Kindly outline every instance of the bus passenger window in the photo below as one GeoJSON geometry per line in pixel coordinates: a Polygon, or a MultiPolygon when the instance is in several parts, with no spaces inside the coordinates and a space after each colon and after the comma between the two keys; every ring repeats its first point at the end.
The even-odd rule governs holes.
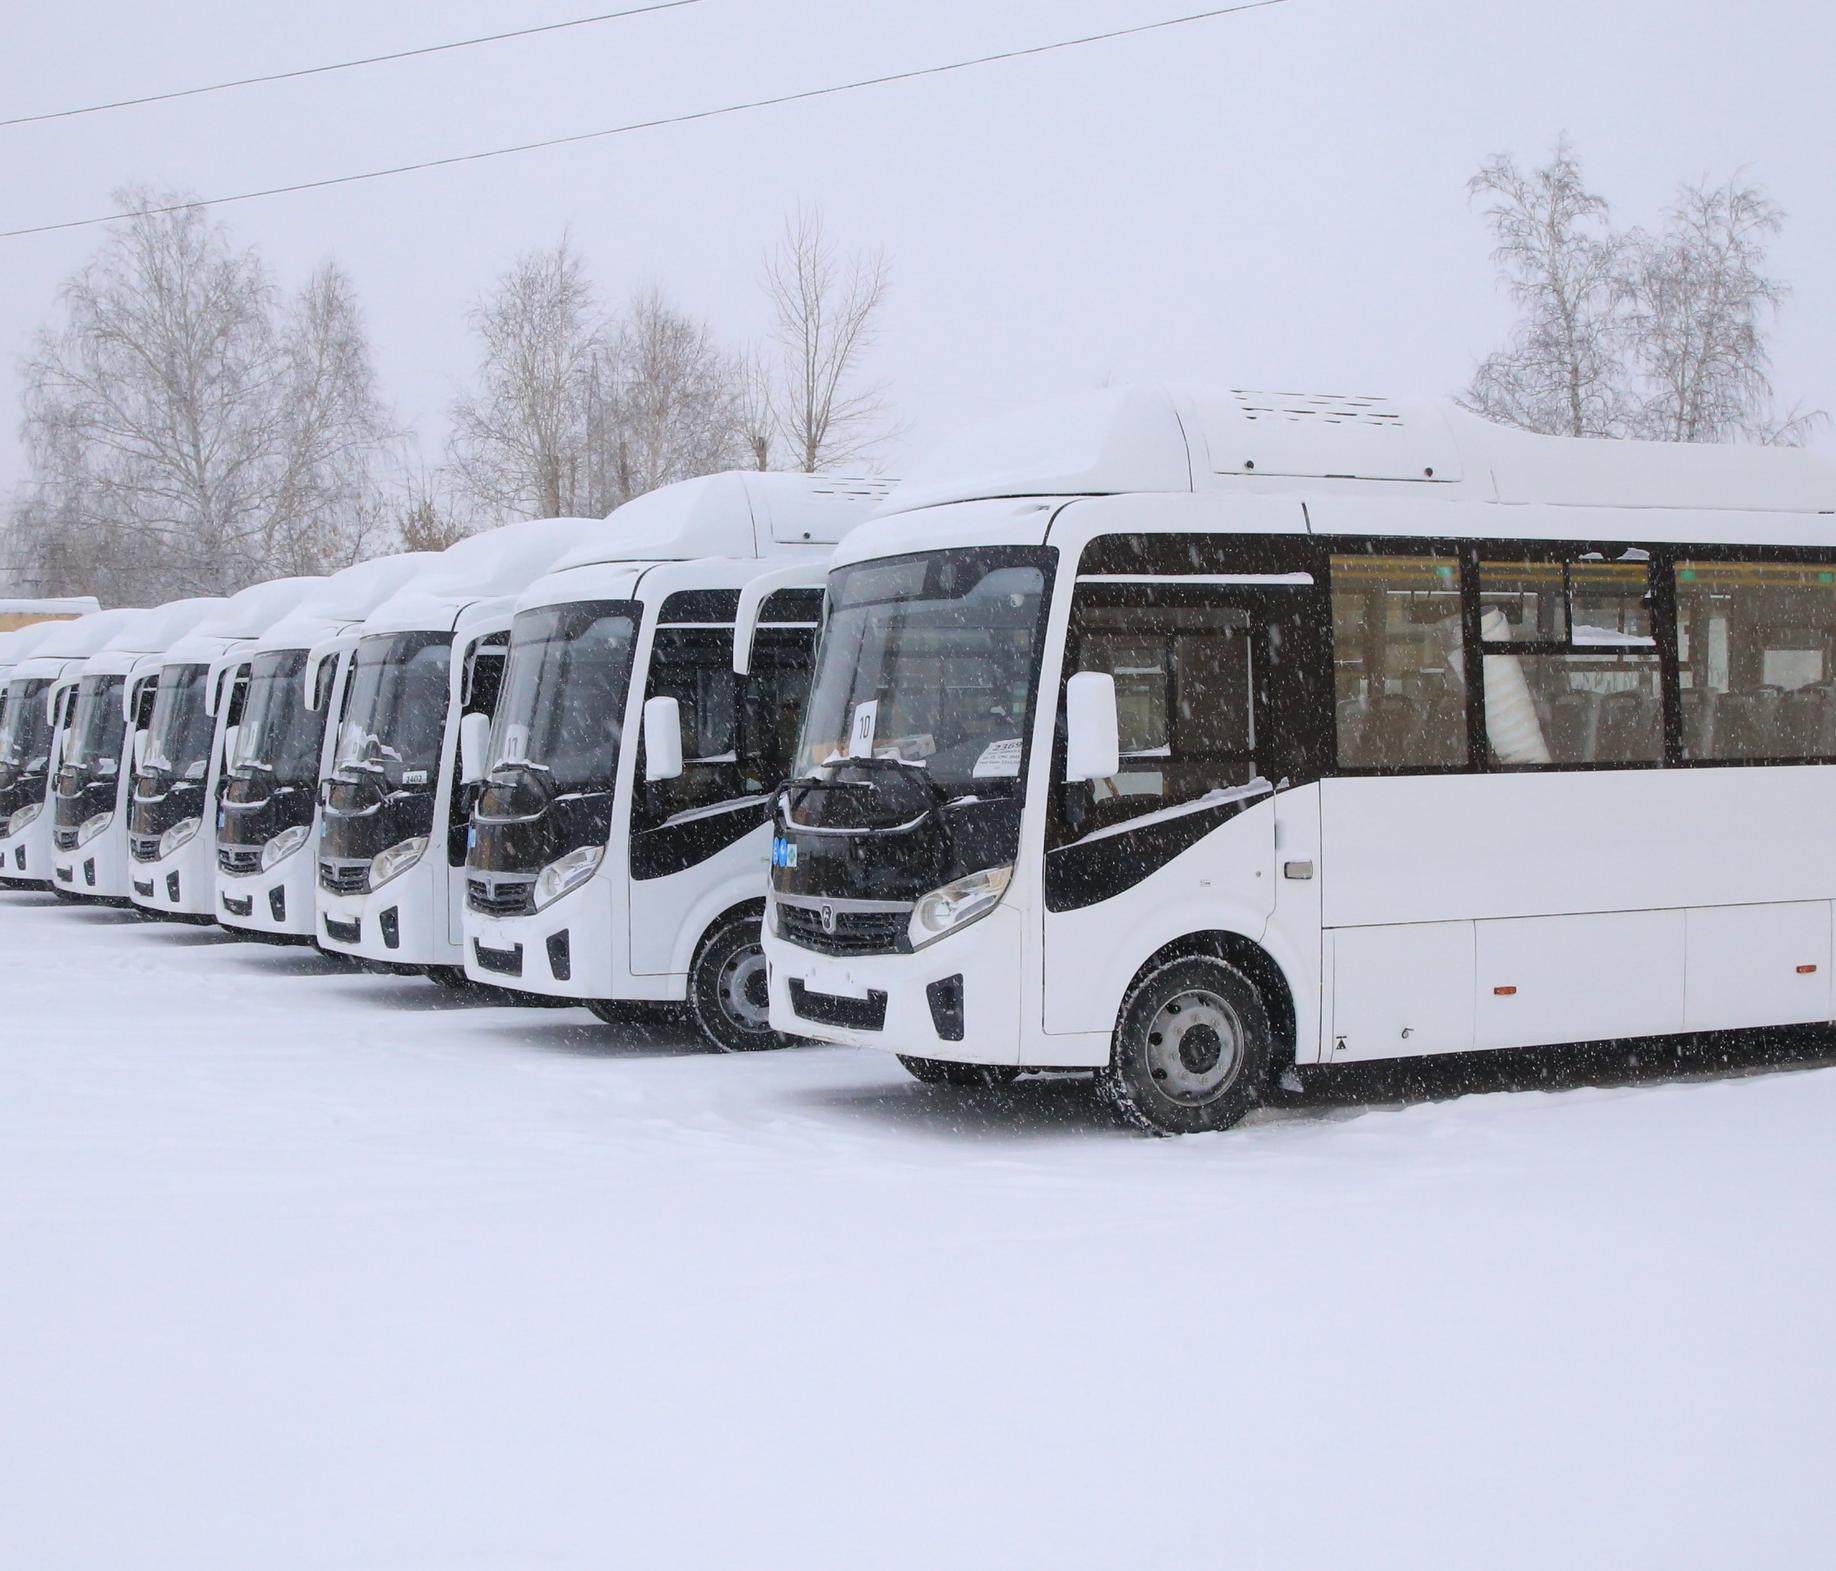
{"type": "Polygon", "coordinates": [[[1063,786],[1055,839],[1060,845],[1159,810],[1182,806],[1267,776],[1277,762],[1258,753],[1254,697],[1260,664],[1268,658],[1257,650],[1264,623],[1242,606],[1225,605],[1191,590],[1093,582],[1081,587],[1074,607],[1066,672],[1101,671],[1115,678],[1120,724],[1120,771],[1111,779],[1063,786]]]}
{"type": "Polygon", "coordinates": [[[1468,761],[1458,564],[1452,557],[1345,555],[1331,558],[1337,760],[1342,767],[1383,769],[1462,768],[1468,761]]]}
{"type": "Polygon", "coordinates": [[[1790,760],[1836,756],[1836,563],[1684,562],[1676,566],[1679,667],[1682,705],[1684,756],[1691,761],[1790,760]]]}
{"type": "Polygon", "coordinates": [[[1635,550],[1609,562],[1595,555],[1572,561],[1486,562],[1480,568],[1480,616],[1488,745],[1493,763],[1504,766],[1657,763],[1664,757],[1660,667],[1650,623],[1648,558],[1635,550]]]}

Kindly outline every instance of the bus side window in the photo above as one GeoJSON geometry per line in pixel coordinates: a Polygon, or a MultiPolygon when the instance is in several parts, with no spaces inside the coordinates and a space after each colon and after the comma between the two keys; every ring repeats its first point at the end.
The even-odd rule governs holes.
{"type": "Polygon", "coordinates": [[[1454,769],[1468,766],[1461,598],[1457,560],[1450,556],[1391,556],[1348,554],[1330,558],[1337,757],[1340,767],[1375,769],[1454,769]]]}
{"type": "Polygon", "coordinates": [[[1692,761],[1836,758],[1836,564],[1725,562],[1679,562],[1675,567],[1684,757],[1692,761]]]}
{"type": "Polygon", "coordinates": [[[1484,561],[1478,570],[1487,739],[1493,763],[1503,766],[1658,763],[1664,758],[1661,672],[1650,615],[1649,561],[1643,552],[1627,551],[1610,560],[1591,552],[1572,560],[1484,561]]]}
{"type": "Polygon", "coordinates": [[[1089,834],[1162,809],[1180,806],[1267,774],[1268,763],[1258,752],[1255,693],[1264,657],[1257,648],[1263,629],[1257,615],[1240,605],[1222,603],[1202,590],[1095,583],[1081,587],[1074,608],[1066,672],[1097,671],[1115,679],[1120,722],[1120,771],[1108,780],[1059,785],[1054,844],[1069,844],[1089,834]]]}

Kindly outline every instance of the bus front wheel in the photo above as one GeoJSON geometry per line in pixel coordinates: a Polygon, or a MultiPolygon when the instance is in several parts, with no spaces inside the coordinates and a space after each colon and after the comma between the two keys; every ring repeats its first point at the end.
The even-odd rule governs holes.
{"type": "Polygon", "coordinates": [[[754,907],[740,910],[721,920],[703,941],[692,964],[688,986],[689,1000],[695,1021],[710,1045],[723,1052],[751,1051],[781,1047],[791,1041],[770,1026],[766,963],[761,940],[762,908],[754,907]]]}
{"type": "Polygon", "coordinates": [[[1160,965],[1137,981],[1124,1000],[1113,1039],[1111,1062],[1096,1075],[1098,1092],[1128,1123],[1154,1134],[1195,1133],[1228,1129],[1259,1103],[1269,1078],[1273,1049],[1267,1013],[1258,990],[1239,970],[1211,956],[1184,956],[1160,965]]]}

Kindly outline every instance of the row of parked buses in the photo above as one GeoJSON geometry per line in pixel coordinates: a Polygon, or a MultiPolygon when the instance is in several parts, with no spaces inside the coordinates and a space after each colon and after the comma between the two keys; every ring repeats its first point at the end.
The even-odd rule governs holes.
{"type": "Polygon", "coordinates": [[[646,1004],[686,1003],[711,1044],[731,1051],[805,1038],[890,1049],[920,1080],[995,1086],[1026,1070],[1086,1071],[1126,1118],[1163,1133],[1227,1127],[1291,1070],[1409,1056],[1829,1022],[1836,1013],[1836,823],[1823,796],[1836,758],[1836,467],[1810,453],[1547,438],[1496,428],[1455,409],[1382,400],[1139,387],[1063,401],[970,432],[904,485],[737,473],[672,485],[601,519],[515,523],[449,548],[148,612],[106,612],[0,641],[0,851],[7,879],[317,945],[382,967],[587,1004],[609,1019],[646,1004]]]}

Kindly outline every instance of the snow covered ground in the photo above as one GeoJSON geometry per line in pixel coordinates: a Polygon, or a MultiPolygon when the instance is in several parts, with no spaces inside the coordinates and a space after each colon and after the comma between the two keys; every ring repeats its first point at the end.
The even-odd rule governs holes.
{"type": "Polygon", "coordinates": [[[1375,1075],[1354,1096],[1313,1094],[1230,1135],[1155,1143],[1109,1128],[1071,1086],[1036,1081],[993,1103],[911,1084],[888,1059],[828,1049],[716,1060],[674,1027],[614,1034],[583,1013],[467,1005],[422,982],[335,971],[317,957],[7,892],[0,905],[0,1556],[5,1568],[451,1571],[568,1568],[1578,1567],[1813,1566],[1836,1561],[1836,1074],[1807,1047],[1734,1075],[1613,1074],[1639,1083],[1465,1096],[1444,1076],[1426,1101],[1375,1075]]]}

